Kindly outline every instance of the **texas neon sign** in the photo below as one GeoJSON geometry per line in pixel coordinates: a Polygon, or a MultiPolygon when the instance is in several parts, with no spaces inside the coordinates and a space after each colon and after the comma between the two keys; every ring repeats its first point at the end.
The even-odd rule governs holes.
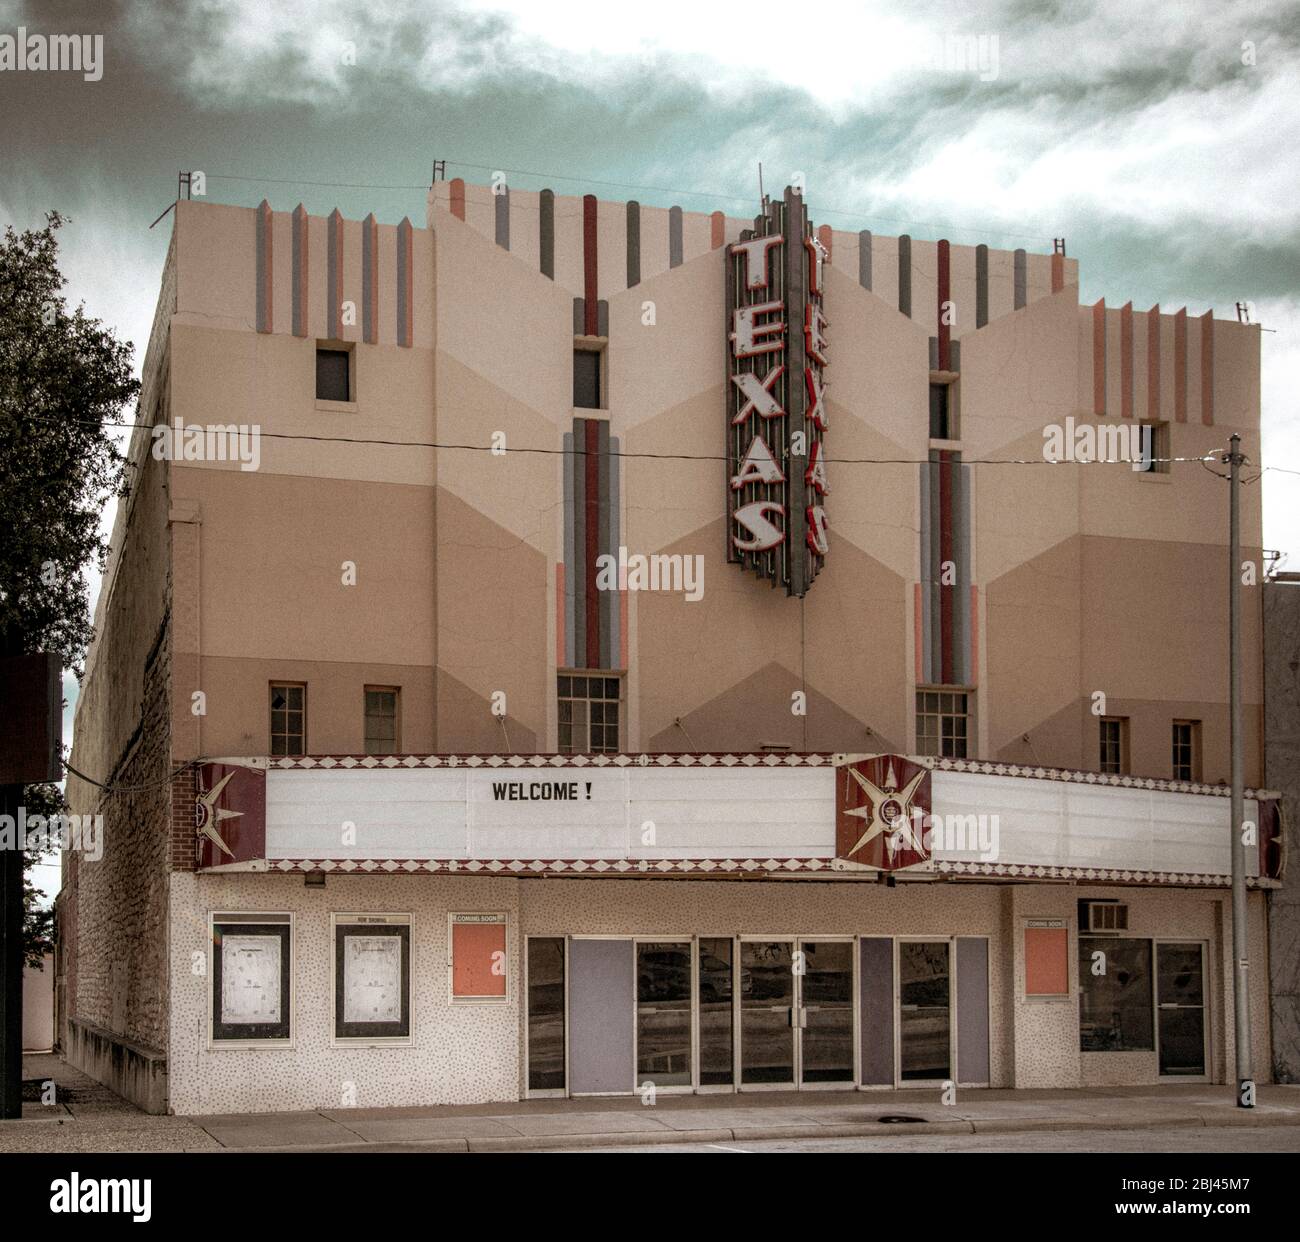
{"type": "Polygon", "coordinates": [[[826,430],[825,377],[828,353],[823,297],[826,250],[813,235],[801,195],[788,187],[783,198],[770,206],[727,252],[728,380],[728,559],[802,597],[823,564],[828,548],[825,496],[828,491],[823,439],[826,430]]]}

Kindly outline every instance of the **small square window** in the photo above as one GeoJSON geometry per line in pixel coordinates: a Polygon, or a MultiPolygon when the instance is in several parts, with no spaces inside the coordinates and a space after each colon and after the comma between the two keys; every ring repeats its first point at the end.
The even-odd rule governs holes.
{"type": "Polygon", "coordinates": [[[950,692],[918,691],[916,697],[917,707],[916,728],[918,753],[955,758],[968,758],[970,723],[970,694],[963,692],[950,692]]]}
{"type": "Polygon", "coordinates": [[[351,351],[329,348],[318,348],[316,352],[316,398],[320,400],[346,402],[351,401],[351,351]]]}
{"type": "Polygon", "coordinates": [[[574,396],[572,405],[576,408],[601,409],[601,354],[595,350],[575,349],[573,356],[574,396]]]}
{"type": "Polygon", "coordinates": [[[596,676],[561,676],[557,678],[558,700],[559,749],[563,753],[618,753],[619,742],[621,679],[596,676]]]}
{"type": "Polygon", "coordinates": [[[283,683],[271,683],[270,688],[270,710],[269,751],[272,756],[298,756],[306,753],[306,688],[303,684],[283,683]]]}
{"type": "Polygon", "coordinates": [[[1129,765],[1128,726],[1128,718],[1112,717],[1102,717],[1099,723],[1099,771],[1108,774],[1127,774],[1129,765]]]}
{"type": "Polygon", "coordinates": [[[1168,474],[1170,470],[1170,439],[1169,424],[1165,422],[1142,423],[1138,428],[1140,443],[1139,459],[1134,468],[1140,472],[1150,474],[1168,474]]]}
{"type": "Polygon", "coordinates": [[[399,752],[399,711],[400,693],[397,688],[375,687],[366,687],[364,692],[365,706],[365,753],[369,755],[395,754],[399,752]]]}

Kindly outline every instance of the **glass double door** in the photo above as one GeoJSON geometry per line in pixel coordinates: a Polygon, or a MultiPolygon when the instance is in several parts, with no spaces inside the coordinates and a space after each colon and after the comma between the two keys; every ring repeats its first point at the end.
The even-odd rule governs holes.
{"type": "Polygon", "coordinates": [[[739,947],[738,977],[739,1009],[740,1083],[741,1087],[834,1084],[851,1085],[854,1080],[854,951],[852,939],[814,939],[742,940],[739,947]]]}

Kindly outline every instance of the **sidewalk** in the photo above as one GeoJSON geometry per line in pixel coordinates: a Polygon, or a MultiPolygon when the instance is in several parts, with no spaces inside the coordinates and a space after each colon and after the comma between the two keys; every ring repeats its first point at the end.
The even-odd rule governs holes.
{"type": "Polygon", "coordinates": [[[1300,1126],[1300,1086],[1262,1086],[1257,1108],[1248,1112],[1234,1107],[1230,1088],[1203,1086],[1054,1091],[967,1090],[959,1092],[955,1106],[941,1106],[933,1089],[890,1092],[770,1092],[706,1095],[659,1095],[654,1106],[643,1105],[638,1097],[574,1100],[546,1099],[471,1106],[333,1110],[196,1117],[159,1117],[144,1114],[52,1055],[25,1057],[24,1078],[54,1080],[60,1090],[57,1104],[25,1103],[23,1121],[0,1121],[0,1151],[371,1151],[484,1152],[620,1146],[903,1135],[1004,1134],[1074,1130],[1137,1130],[1161,1127],[1300,1126]],[[888,1122],[886,1116],[919,1120],[888,1122]]]}
{"type": "Polygon", "coordinates": [[[314,1112],[196,1117],[191,1119],[225,1148],[294,1151],[510,1151],[583,1147],[726,1142],[765,1139],[841,1138],[909,1134],[1002,1134],[1032,1131],[1145,1129],[1174,1126],[1300,1126],[1300,1087],[1264,1087],[1255,1111],[1236,1110],[1228,1088],[1196,1086],[1102,1091],[964,1091],[952,1107],[938,1104],[936,1091],[860,1092],[770,1092],[698,1096],[660,1094],[654,1106],[643,1105],[638,1098],[527,1101],[464,1107],[323,1110],[314,1112]],[[900,1116],[916,1120],[892,1122],[881,1119],[900,1116]]]}

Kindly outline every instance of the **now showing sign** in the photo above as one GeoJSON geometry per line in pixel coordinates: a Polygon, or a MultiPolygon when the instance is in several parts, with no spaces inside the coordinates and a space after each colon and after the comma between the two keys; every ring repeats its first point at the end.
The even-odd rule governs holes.
{"type": "Polygon", "coordinates": [[[725,262],[728,345],[728,559],[768,580],[781,583],[792,596],[803,596],[824,563],[828,548],[825,496],[828,490],[823,444],[827,423],[824,394],[828,350],[823,295],[826,250],[813,234],[801,194],[787,186],[783,198],[772,203],[728,250],[725,262]]]}

